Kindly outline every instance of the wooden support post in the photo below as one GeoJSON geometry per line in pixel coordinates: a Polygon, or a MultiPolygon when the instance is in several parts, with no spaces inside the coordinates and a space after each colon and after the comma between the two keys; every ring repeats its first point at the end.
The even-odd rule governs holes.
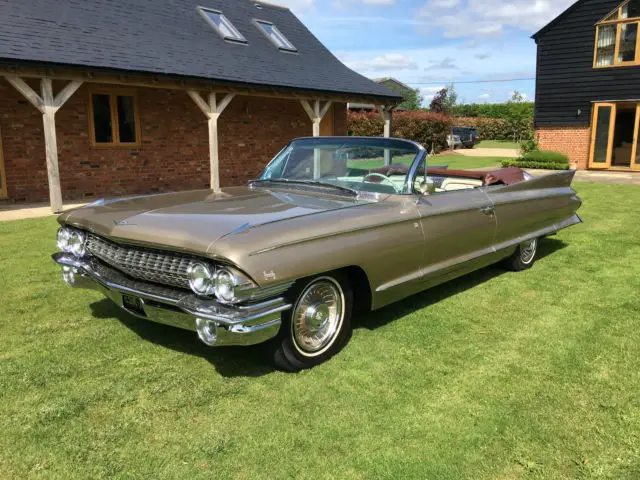
{"type": "MultiPolygon", "coordinates": [[[[302,106],[312,122],[312,132],[314,137],[320,137],[320,125],[323,118],[326,114],[331,106],[332,102],[327,100],[322,106],[320,100],[313,100],[313,107],[308,100],[300,100],[302,106]]],[[[320,149],[315,148],[314,151],[314,178],[319,178],[321,173],[321,154],[320,149]]]]}
{"type": "Polygon", "coordinates": [[[53,213],[60,213],[63,209],[59,172],[55,114],[77,90],[83,83],[78,80],[71,81],[54,97],[51,78],[45,77],[41,78],[41,94],[39,95],[19,77],[14,75],[5,75],[6,80],[15,87],[29,102],[43,114],[43,121],[47,169],[49,190],[50,204],[53,213]]]}
{"type": "MultiPolygon", "coordinates": [[[[389,138],[391,137],[392,125],[392,111],[394,107],[390,107],[382,105],[378,105],[377,108],[384,122],[383,135],[384,137],[389,138]]],[[[384,164],[389,166],[392,162],[391,153],[389,149],[384,149],[384,164]]]]}
{"type": "Polygon", "coordinates": [[[218,118],[233,99],[235,94],[228,94],[219,102],[217,102],[216,92],[210,92],[206,102],[199,93],[191,89],[187,93],[204,113],[208,120],[209,147],[210,157],[210,185],[214,193],[220,193],[219,168],[219,155],[218,132],[218,118]]]}

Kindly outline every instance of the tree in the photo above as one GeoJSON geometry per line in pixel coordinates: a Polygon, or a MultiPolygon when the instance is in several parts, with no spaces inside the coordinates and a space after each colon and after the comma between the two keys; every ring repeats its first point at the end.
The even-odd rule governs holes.
{"type": "Polygon", "coordinates": [[[414,89],[402,92],[404,97],[403,102],[398,105],[398,107],[407,110],[418,110],[421,108],[423,99],[420,93],[419,89],[414,89]]]}
{"type": "Polygon", "coordinates": [[[458,95],[456,91],[454,83],[450,83],[446,90],[448,91],[445,98],[445,113],[450,114],[457,103],[458,95]]]}
{"type": "Polygon", "coordinates": [[[437,113],[445,113],[446,108],[447,94],[447,89],[445,88],[439,91],[433,98],[428,109],[432,112],[437,113]]]}

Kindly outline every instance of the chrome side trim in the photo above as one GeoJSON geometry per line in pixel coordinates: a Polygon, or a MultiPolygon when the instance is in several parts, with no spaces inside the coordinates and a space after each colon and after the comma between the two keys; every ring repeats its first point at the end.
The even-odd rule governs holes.
{"type": "Polygon", "coordinates": [[[581,218],[576,214],[565,220],[547,227],[525,235],[520,236],[484,249],[478,250],[466,255],[450,260],[438,263],[418,272],[403,276],[386,283],[376,288],[376,292],[382,292],[409,282],[418,280],[431,275],[440,271],[446,274],[448,270],[454,269],[461,265],[487,255],[499,252],[506,249],[514,247],[526,241],[545,236],[552,235],[565,228],[582,222],[581,218]]]}

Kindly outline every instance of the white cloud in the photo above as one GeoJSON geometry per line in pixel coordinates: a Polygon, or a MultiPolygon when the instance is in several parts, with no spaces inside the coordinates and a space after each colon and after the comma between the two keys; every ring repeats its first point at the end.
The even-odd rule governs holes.
{"type": "Polygon", "coordinates": [[[392,6],[396,4],[396,0],[333,0],[332,5],[334,8],[343,10],[347,7],[360,4],[368,6],[377,7],[387,7],[392,6]]]}
{"type": "Polygon", "coordinates": [[[315,0],[277,0],[277,4],[290,8],[296,15],[302,15],[309,12],[315,10],[315,0]]]}
{"type": "MultiPolygon", "coordinates": [[[[571,5],[576,0],[464,0],[427,0],[414,14],[416,20],[426,22],[441,28],[445,37],[449,38],[472,37],[487,37],[498,36],[504,33],[505,27],[514,28],[530,32],[537,30],[550,21],[571,5]]],[[[428,33],[430,29],[423,29],[428,33]]]]}
{"type": "Polygon", "coordinates": [[[478,99],[484,101],[488,100],[490,98],[490,94],[489,93],[485,93],[478,96],[478,99]]]}
{"type": "Polygon", "coordinates": [[[414,70],[418,69],[418,63],[410,56],[397,53],[389,53],[367,60],[363,59],[357,60],[351,60],[348,58],[342,58],[342,61],[350,68],[363,72],[381,72],[409,70],[414,70]]]}
{"type": "Polygon", "coordinates": [[[446,87],[443,84],[442,86],[426,87],[419,88],[419,92],[423,99],[423,104],[428,105],[432,100],[436,94],[446,87]]]}

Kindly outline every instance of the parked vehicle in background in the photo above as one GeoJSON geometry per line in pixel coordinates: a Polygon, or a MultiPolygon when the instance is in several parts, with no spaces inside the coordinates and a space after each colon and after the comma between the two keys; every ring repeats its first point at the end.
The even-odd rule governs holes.
{"type": "Polygon", "coordinates": [[[452,130],[453,135],[456,135],[460,137],[462,146],[465,148],[472,148],[481,141],[481,137],[479,132],[476,128],[468,127],[464,127],[454,126],[452,130]]]}
{"type": "Polygon", "coordinates": [[[457,148],[461,148],[463,145],[461,138],[457,135],[448,135],[447,138],[447,146],[450,148],[456,149],[457,148]]]}

